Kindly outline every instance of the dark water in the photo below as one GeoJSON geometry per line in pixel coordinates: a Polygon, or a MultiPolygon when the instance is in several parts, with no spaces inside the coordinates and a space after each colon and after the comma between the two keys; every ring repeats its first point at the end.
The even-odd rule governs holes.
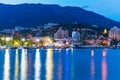
{"type": "Polygon", "coordinates": [[[7,50],[0,50],[0,80],[120,80],[120,50],[118,49],[78,49],[64,50],[58,50],[46,49],[48,50],[38,49],[28,50],[24,49],[20,50],[11,50],[5,49],[7,50]]]}

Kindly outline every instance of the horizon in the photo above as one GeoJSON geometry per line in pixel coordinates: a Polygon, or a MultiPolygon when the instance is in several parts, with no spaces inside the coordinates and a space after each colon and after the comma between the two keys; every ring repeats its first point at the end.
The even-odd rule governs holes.
{"type": "Polygon", "coordinates": [[[44,4],[54,4],[59,5],[64,7],[65,6],[73,6],[82,8],[89,11],[92,11],[99,14],[111,19],[116,21],[120,22],[120,18],[118,17],[120,17],[120,13],[119,9],[116,8],[120,7],[119,3],[120,1],[118,0],[113,0],[115,1],[109,0],[103,0],[99,1],[95,0],[97,1],[91,1],[93,0],[89,1],[87,0],[83,1],[75,0],[77,1],[71,0],[67,1],[69,0],[60,0],[62,1],[56,0],[48,0],[50,1],[46,0],[40,0],[42,1],[37,0],[33,0],[35,1],[31,0],[26,0],[16,1],[12,0],[8,1],[9,0],[3,0],[5,1],[1,1],[0,3],[4,4],[8,4],[15,5],[27,3],[30,4],[39,4],[37,3],[44,4]],[[105,3],[110,3],[108,4],[105,3]]]}

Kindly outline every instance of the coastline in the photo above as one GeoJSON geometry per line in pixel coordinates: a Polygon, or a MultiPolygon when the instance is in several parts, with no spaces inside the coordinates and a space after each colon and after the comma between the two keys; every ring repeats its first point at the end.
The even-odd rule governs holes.
{"type": "Polygon", "coordinates": [[[120,47],[113,47],[105,46],[106,47],[102,46],[104,47],[91,46],[84,46],[70,47],[65,47],[67,48],[63,47],[34,47],[24,46],[14,47],[8,46],[10,47],[1,47],[0,45],[0,50],[5,49],[87,49],[91,48],[96,49],[120,49],[120,47]]]}

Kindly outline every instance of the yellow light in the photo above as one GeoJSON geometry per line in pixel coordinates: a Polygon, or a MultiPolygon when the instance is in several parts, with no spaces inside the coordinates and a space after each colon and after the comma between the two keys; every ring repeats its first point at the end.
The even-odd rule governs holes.
{"type": "Polygon", "coordinates": [[[25,42],[25,46],[26,45],[29,43],[25,42]]]}
{"type": "Polygon", "coordinates": [[[3,38],[2,36],[1,40],[5,40],[4,36],[3,38]]]}
{"type": "Polygon", "coordinates": [[[6,39],[6,41],[10,41],[10,39],[12,38],[6,37],[5,41],[6,39]]]}
{"type": "Polygon", "coordinates": [[[103,33],[106,34],[107,34],[107,29],[104,29],[103,33]]]}
{"type": "Polygon", "coordinates": [[[17,46],[20,44],[17,42],[16,41],[14,45],[17,46]]]}
{"type": "Polygon", "coordinates": [[[46,64],[46,80],[52,80],[53,78],[52,74],[53,76],[53,68],[54,70],[53,61],[53,57],[52,53],[53,53],[52,49],[47,49],[46,64]]]}
{"type": "Polygon", "coordinates": [[[48,41],[50,41],[50,38],[48,38],[48,41]]]}

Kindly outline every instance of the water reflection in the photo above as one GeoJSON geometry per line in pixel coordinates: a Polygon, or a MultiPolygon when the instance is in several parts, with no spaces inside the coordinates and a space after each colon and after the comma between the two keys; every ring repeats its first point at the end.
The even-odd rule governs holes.
{"type": "Polygon", "coordinates": [[[30,53],[28,53],[28,80],[32,78],[33,78],[32,75],[32,54],[30,53]]]}
{"type": "Polygon", "coordinates": [[[52,49],[47,49],[47,53],[46,64],[46,80],[52,80],[53,78],[53,57],[52,53],[53,53],[52,49]]]}
{"type": "Polygon", "coordinates": [[[72,48],[71,55],[71,80],[74,80],[74,57],[73,56],[74,50],[72,48]]]}
{"type": "Polygon", "coordinates": [[[21,62],[21,80],[27,80],[27,50],[26,49],[22,49],[21,62]]]}
{"type": "MultiPolygon", "coordinates": [[[[75,54],[83,50],[78,50],[74,49],[74,50],[56,50],[56,52],[54,55],[52,49],[43,50],[41,49],[36,49],[36,52],[32,50],[28,50],[29,54],[28,54],[26,49],[22,49],[22,51],[23,52],[18,54],[18,52],[21,52],[21,50],[17,51],[19,50],[17,49],[15,54],[12,54],[15,50],[11,51],[11,54],[9,53],[10,51],[9,49],[4,50],[6,51],[2,50],[6,53],[5,54],[1,54],[0,59],[1,57],[1,64],[5,64],[0,67],[2,75],[1,74],[0,80],[8,80],[12,79],[17,80],[41,80],[39,79],[46,80],[51,80],[55,79],[62,80],[74,80],[81,79],[81,80],[85,79],[96,80],[96,79],[107,80],[108,76],[111,76],[108,74],[108,70],[107,70],[109,66],[107,64],[107,60],[111,58],[108,57],[113,57],[108,55],[112,55],[114,54],[107,54],[107,50],[96,50],[88,49],[88,53],[90,53],[89,55],[85,54],[75,54]],[[101,55],[101,51],[103,51],[102,53],[101,55]],[[58,52],[60,51],[60,53],[58,52]],[[79,69],[78,67],[79,65],[79,69]],[[83,69],[85,68],[85,70],[83,69]],[[84,74],[83,72],[84,70],[84,74]],[[100,52],[97,52],[98,51],[100,52]],[[33,63],[35,64],[32,64],[33,63]],[[84,65],[81,65],[82,64],[84,65]],[[85,67],[84,66],[85,64],[85,67]],[[80,74],[77,74],[78,73],[80,74]]],[[[116,68],[115,66],[113,67],[116,68]]],[[[117,58],[116,56],[115,58],[117,58]]],[[[117,64],[113,64],[115,65],[117,64]]]]}
{"type": "Polygon", "coordinates": [[[40,54],[39,49],[36,49],[35,62],[34,66],[35,70],[35,80],[40,80],[40,72],[41,65],[40,61],[41,63],[40,58],[40,54]]]}
{"type": "Polygon", "coordinates": [[[58,80],[62,80],[62,66],[63,68],[62,63],[61,55],[59,55],[58,62],[58,80]]]}
{"type": "Polygon", "coordinates": [[[69,75],[70,67],[70,59],[69,52],[70,51],[66,50],[65,63],[65,80],[70,80],[70,73],[69,75]]]}
{"type": "Polygon", "coordinates": [[[91,61],[91,80],[94,80],[95,73],[95,69],[94,58],[92,58],[91,61]]]}
{"type": "Polygon", "coordinates": [[[91,56],[94,56],[94,50],[91,51],[91,56]]]}
{"type": "Polygon", "coordinates": [[[106,48],[105,51],[104,49],[102,55],[103,57],[106,56],[107,52],[106,48]]]}
{"type": "Polygon", "coordinates": [[[14,80],[18,80],[19,67],[19,63],[18,54],[18,49],[16,49],[16,53],[15,60],[15,69],[14,80]]]}
{"type": "Polygon", "coordinates": [[[103,54],[102,63],[102,80],[107,80],[107,68],[106,57],[105,58],[107,51],[105,50],[103,50],[102,56],[103,54]]]}
{"type": "Polygon", "coordinates": [[[9,80],[10,74],[10,58],[9,49],[6,49],[5,52],[4,65],[4,76],[3,80],[9,80]]]}

